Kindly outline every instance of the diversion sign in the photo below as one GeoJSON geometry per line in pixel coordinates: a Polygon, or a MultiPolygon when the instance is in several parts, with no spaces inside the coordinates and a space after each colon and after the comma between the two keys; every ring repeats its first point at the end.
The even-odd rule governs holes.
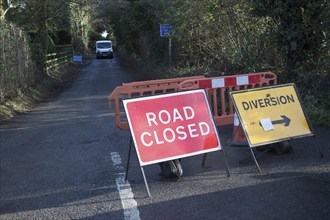
{"type": "Polygon", "coordinates": [[[234,104],[244,131],[250,146],[250,147],[254,147],[266,144],[307,136],[313,136],[310,125],[303,110],[296,88],[294,84],[285,84],[282,85],[246,90],[231,92],[230,95],[234,104]]]}
{"type": "Polygon", "coordinates": [[[206,95],[203,89],[181,92],[129,99],[123,101],[126,113],[133,139],[137,152],[139,160],[141,166],[160,162],[214,151],[221,150],[221,147],[218,135],[208,103],[206,95]]]}

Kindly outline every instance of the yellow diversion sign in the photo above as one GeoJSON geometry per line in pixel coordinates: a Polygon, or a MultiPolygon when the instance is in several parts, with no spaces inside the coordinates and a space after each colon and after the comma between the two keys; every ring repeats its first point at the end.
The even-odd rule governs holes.
{"type": "Polygon", "coordinates": [[[303,137],[308,136],[313,136],[311,127],[302,108],[297,90],[294,84],[286,84],[282,85],[265,87],[247,90],[236,91],[229,93],[233,102],[250,147],[254,147],[266,144],[303,137]]]}

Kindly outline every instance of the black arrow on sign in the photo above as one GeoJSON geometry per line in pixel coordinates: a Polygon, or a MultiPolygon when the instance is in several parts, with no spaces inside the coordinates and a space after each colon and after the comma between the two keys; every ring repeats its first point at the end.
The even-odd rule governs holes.
{"type": "Polygon", "coordinates": [[[277,120],[273,121],[272,122],[273,125],[278,124],[283,124],[283,122],[285,127],[290,125],[291,119],[284,115],[280,116],[283,118],[281,120],[277,120]]]}

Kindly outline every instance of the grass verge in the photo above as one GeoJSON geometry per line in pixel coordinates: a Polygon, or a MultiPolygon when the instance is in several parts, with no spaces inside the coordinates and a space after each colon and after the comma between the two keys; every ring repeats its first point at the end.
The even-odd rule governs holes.
{"type": "Polygon", "coordinates": [[[16,96],[12,97],[9,99],[1,100],[0,105],[0,121],[3,122],[29,111],[38,104],[56,97],[63,91],[69,87],[74,80],[79,74],[82,67],[88,63],[88,58],[83,65],[71,63],[61,68],[52,70],[53,71],[41,81],[41,83],[30,86],[24,89],[17,92],[16,96]]]}

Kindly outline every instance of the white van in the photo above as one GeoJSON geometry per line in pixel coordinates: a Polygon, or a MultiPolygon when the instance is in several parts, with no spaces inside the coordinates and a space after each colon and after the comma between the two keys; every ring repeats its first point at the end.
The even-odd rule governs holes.
{"type": "Polygon", "coordinates": [[[98,59],[104,57],[106,57],[112,59],[113,57],[113,52],[112,41],[108,40],[102,40],[100,41],[96,41],[96,58],[98,59]]]}

